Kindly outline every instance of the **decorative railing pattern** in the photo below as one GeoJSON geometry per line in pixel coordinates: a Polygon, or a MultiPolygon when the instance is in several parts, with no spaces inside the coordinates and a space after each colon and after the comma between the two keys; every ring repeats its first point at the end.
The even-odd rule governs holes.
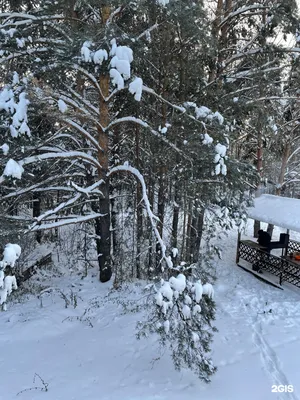
{"type": "Polygon", "coordinates": [[[300,243],[296,241],[292,240],[289,240],[288,247],[288,253],[293,252],[300,252],[300,243]]]}
{"type": "MultiPolygon", "coordinates": [[[[300,288],[300,265],[287,258],[278,257],[267,252],[262,250],[260,246],[257,243],[249,241],[239,241],[238,257],[254,265],[254,263],[257,270],[261,269],[279,277],[279,283],[287,282],[296,286],[300,288]]],[[[300,243],[291,240],[293,249],[297,248],[296,246],[298,245],[300,251],[300,243]]]]}
{"type": "Polygon", "coordinates": [[[283,263],[283,267],[282,271],[281,282],[288,282],[300,288],[300,265],[298,265],[284,258],[283,263]]]}

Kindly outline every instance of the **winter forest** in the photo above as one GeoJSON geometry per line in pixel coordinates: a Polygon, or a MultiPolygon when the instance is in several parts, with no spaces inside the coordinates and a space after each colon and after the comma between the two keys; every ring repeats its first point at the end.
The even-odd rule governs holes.
{"type": "MultiPolygon", "coordinates": [[[[97,273],[94,298],[108,283],[115,303],[123,305],[129,314],[143,312],[134,332],[141,341],[154,336],[162,348],[168,348],[176,370],[189,369],[203,382],[210,382],[218,372],[211,356],[211,344],[216,331],[215,318],[218,307],[214,299],[214,285],[217,280],[215,261],[223,256],[221,246],[231,230],[245,227],[248,209],[258,192],[300,198],[300,24],[299,3],[295,0],[162,0],[116,1],[100,0],[1,0],[0,5],[0,222],[0,308],[11,314],[12,305],[21,297],[49,292],[50,278],[65,279],[71,274],[79,274],[83,280],[97,273]],[[143,289],[139,299],[129,301],[116,295],[133,284],[141,285],[143,289]],[[40,279],[30,284],[35,275],[40,279]]],[[[81,301],[74,294],[69,298],[59,289],[67,309],[81,301]]],[[[42,384],[41,391],[48,391],[48,385],[35,371],[42,384]]],[[[258,231],[260,223],[256,220],[250,229],[258,231]]],[[[108,299],[103,308],[112,307],[108,299]]]]}

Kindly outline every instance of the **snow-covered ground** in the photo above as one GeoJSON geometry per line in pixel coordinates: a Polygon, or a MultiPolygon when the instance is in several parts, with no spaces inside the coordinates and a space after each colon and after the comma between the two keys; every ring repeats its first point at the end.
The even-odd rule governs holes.
{"type": "MultiPolygon", "coordinates": [[[[0,314],[0,400],[18,399],[33,400],[48,399],[57,400],[245,400],[300,399],[300,290],[280,290],[260,281],[235,265],[236,232],[232,232],[223,242],[223,260],[216,260],[218,280],[215,286],[215,296],[218,307],[216,325],[219,330],[213,344],[213,359],[218,368],[210,384],[203,383],[189,371],[176,372],[167,350],[162,355],[154,337],[147,340],[136,341],[135,326],[140,314],[122,314],[122,307],[115,302],[106,303],[103,299],[111,289],[111,283],[101,285],[92,271],[85,280],[77,275],[61,279],[53,278],[49,285],[52,289],[44,292],[40,298],[32,295],[24,297],[22,301],[8,304],[8,311],[0,314]],[[272,392],[272,385],[293,385],[294,392],[272,392]]],[[[136,286],[119,293],[122,297],[136,299],[140,290],[136,286]]]]}

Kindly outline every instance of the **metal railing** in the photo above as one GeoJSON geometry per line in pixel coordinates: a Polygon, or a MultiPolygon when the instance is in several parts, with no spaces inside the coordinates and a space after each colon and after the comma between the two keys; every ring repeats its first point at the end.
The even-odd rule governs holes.
{"type": "MultiPolygon", "coordinates": [[[[260,249],[260,248],[255,242],[247,241],[239,241],[238,253],[238,257],[254,265],[255,264],[256,269],[266,271],[278,277],[280,286],[283,282],[287,282],[300,288],[300,263],[298,264],[291,259],[287,257],[278,257],[260,249]]],[[[289,243],[288,250],[300,250],[300,242],[290,241],[289,243]]]]}

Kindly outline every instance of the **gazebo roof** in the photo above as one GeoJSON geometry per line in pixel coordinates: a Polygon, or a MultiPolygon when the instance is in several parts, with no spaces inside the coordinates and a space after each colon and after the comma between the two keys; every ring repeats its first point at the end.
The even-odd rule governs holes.
{"type": "Polygon", "coordinates": [[[300,201],[299,199],[283,197],[279,196],[264,194],[254,200],[254,207],[250,207],[248,210],[248,217],[264,222],[273,224],[277,226],[295,231],[300,232],[300,201]]]}

